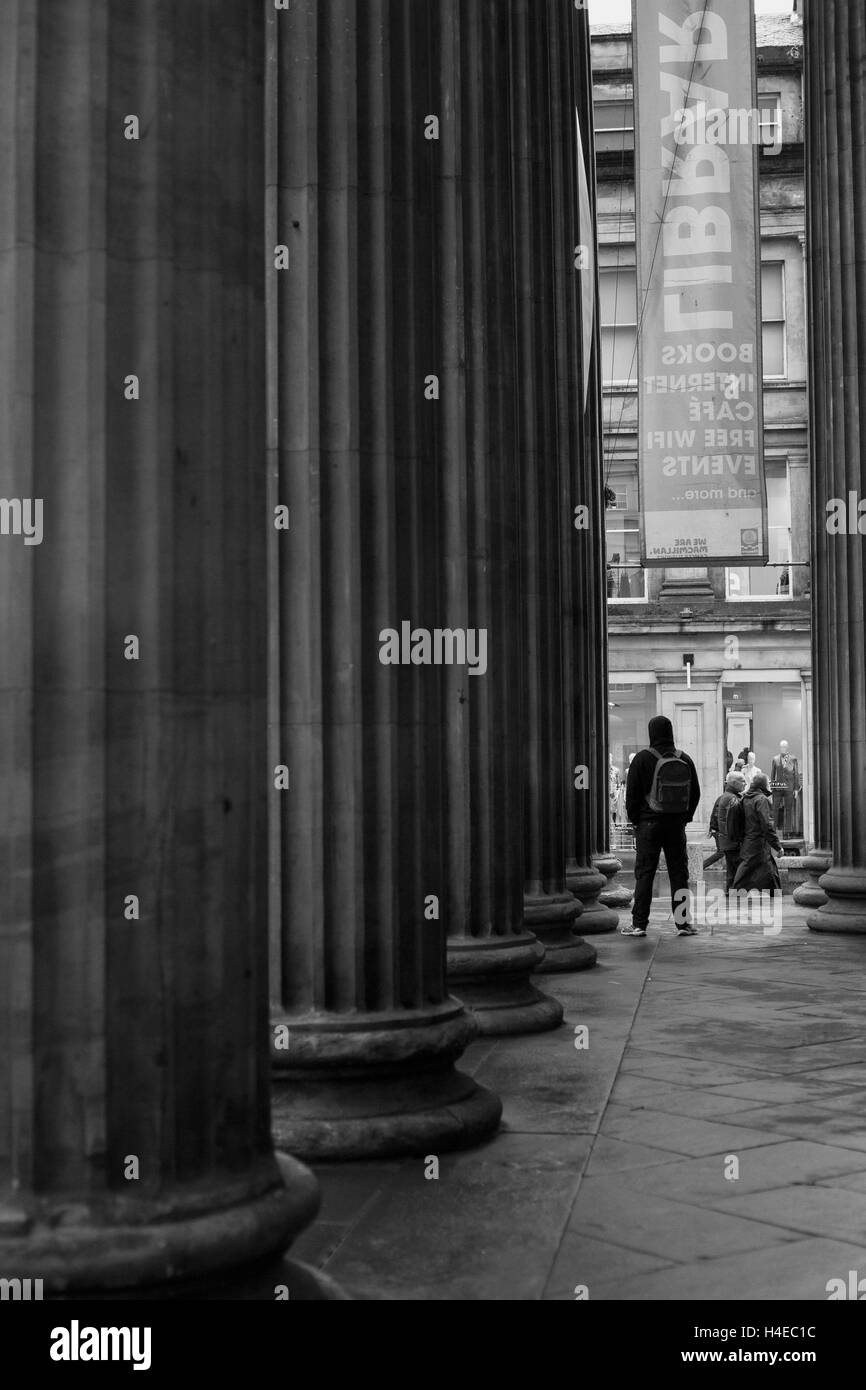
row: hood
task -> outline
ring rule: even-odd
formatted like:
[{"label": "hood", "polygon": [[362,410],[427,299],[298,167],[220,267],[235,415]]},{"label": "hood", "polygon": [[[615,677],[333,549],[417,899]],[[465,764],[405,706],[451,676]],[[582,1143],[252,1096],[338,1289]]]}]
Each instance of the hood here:
[{"label": "hood", "polygon": [[745,793],[746,796],[752,797],[760,793],[769,796],[769,783],[766,774],[760,773],[754,777]]},{"label": "hood", "polygon": [[658,715],[650,719],[648,726],[650,745],[654,747],[672,746],[674,741],[672,722],[667,716]]}]

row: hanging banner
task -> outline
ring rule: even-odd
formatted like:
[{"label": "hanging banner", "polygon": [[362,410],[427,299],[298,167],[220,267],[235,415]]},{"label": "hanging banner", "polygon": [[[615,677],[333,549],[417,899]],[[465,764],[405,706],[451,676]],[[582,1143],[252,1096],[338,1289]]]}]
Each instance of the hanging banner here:
[{"label": "hanging banner", "polygon": [[633,0],[640,478],[642,518],[642,560],[646,566],[756,565],[768,562],[768,536],[763,454],[759,213],[757,164],[761,117],[757,111],[752,0]]}]

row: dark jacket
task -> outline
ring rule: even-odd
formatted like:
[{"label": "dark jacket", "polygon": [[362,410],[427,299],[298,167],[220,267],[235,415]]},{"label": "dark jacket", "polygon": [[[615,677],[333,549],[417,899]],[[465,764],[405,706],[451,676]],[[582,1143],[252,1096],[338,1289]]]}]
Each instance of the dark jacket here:
[{"label": "dark jacket", "polygon": [[743,804],[745,819],[745,830],[741,848],[741,860],[746,861],[751,859],[769,857],[771,849],[781,854],[782,847],[776,832],[771,810],[770,800],[760,787],[752,785],[746,792],[743,799]]},{"label": "dark jacket", "polygon": [[733,886],[742,890],[780,888],[779,869],[771,851],[782,852],[782,847],[776,832],[771,810],[771,803],[762,784],[767,782],[763,775],[757,783],[753,782],[744,795],[743,802],[745,821],[745,830],[740,853],[740,865]]},{"label": "dark jacket", "polygon": [[[690,784],[689,810],[686,816],[675,817],[665,813],[659,816],[652,812],[646,804],[646,798],[651,788],[658,761],[647,748],[638,752],[629,766],[626,785],[626,811],[629,822],[636,825],[643,818],[679,820],[684,824],[691,822],[700,799],[700,787],[694,763],[687,754],[681,755],[690,770]],[[662,756],[674,754],[673,730],[670,720],[665,716],[657,716],[649,721],[650,746],[658,751]]]},{"label": "dark jacket", "polygon": [[720,825],[726,823],[726,811],[728,815],[728,824],[735,823],[735,818],[730,816],[731,806],[740,806],[742,798],[734,792],[726,790],[716,801],[713,807],[710,820],[709,831],[710,835],[717,835],[718,849],[726,851],[732,851],[739,848],[741,843],[740,839],[721,832]]}]

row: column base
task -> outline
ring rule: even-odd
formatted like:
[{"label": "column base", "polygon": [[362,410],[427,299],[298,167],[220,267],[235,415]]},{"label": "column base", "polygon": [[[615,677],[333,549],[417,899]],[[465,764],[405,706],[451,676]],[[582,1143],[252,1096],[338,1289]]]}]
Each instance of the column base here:
[{"label": "column base", "polygon": [[278,1155],[242,1184],[204,1184],[192,1195],[152,1202],[108,1198],[97,1208],[75,1200],[36,1203],[32,1214],[26,1210],[6,1214],[0,1230],[0,1268],[11,1277],[43,1280],[43,1296],[59,1296],[103,1292],[199,1278],[244,1266],[282,1251],[315,1218],[321,1200],[318,1185],[311,1172],[288,1155]]},{"label": "column base", "polygon": [[827,902],[805,920],[809,929],[818,932],[845,934],[866,934],[866,869],[834,867],[821,876],[818,886],[827,893]]},{"label": "column base", "polygon": [[272,1127],[275,1144],[307,1159],[319,1161],[434,1154],[471,1146],[490,1136],[499,1126],[502,1107],[499,1098],[456,1069],[453,1062],[480,1031],[473,1017],[453,998],[427,1011],[341,1016],[276,1016],[273,1025],[285,1024],[289,1031],[288,1047],[283,1052],[273,1047]]},{"label": "column base", "polygon": [[591,855],[592,865],[609,880],[622,870],[623,864],[611,851],[602,851]]},{"label": "column base", "polygon": [[594,867],[574,865],[566,868],[566,887],[581,901],[580,929],[582,935],[602,934],[615,931],[618,927],[619,919],[617,912],[599,902],[599,894],[607,881],[605,875]]},{"label": "column base", "polygon": [[595,965],[597,957],[594,948],[575,934],[573,927],[577,917],[581,915],[581,904],[570,892],[558,894],[526,895],[524,901],[524,920],[526,927],[537,936],[545,951],[544,960],[536,967],[536,973],[559,973],[587,969]]},{"label": "column base", "polygon": [[622,870],[622,862],[609,851],[592,855],[592,865],[605,876],[609,885],[601,890],[598,896],[600,904],[616,912],[628,910],[632,904],[633,896],[632,890],[622,884],[614,885],[611,880]]},{"label": "column base", "polygon": [[490,937],[482,939],[450,937],[447,942],[449,985],[454,994],[473,1015],[483,1035],[498,1036],[545,1031],[559,1026],[563,1017],[563,1005],[533,987],[529,978],[544,958],[544,949],[531,932],[500,937]]},{"label": "column base", "polygon": [[797,905],[805,908],[816,909],[827,903],[827,895],[818,882],[819,878],[830,869],[832,857],[829,851],[815,848],[801,859],[802,867],[808,872],[808,878],[796,888],[793,894],[793,900]]}]

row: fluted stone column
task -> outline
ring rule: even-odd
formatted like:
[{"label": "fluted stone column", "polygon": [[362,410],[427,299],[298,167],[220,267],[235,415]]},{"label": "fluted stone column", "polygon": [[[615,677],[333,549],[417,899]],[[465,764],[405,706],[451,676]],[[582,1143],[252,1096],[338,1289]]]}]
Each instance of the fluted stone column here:
[{"label": "fluted stone column", "polygon": [[808,390],[812,458],[810,470],[811,556],[812,746],[811,753],[813,813],[813,841],[802,862],[809,876],[793,893],[794,900],[799,906],[815,909],[827,903],[827,895],[819,881],[832,862],[830,805],[833,770],[830,742],[833,698],[833,677],[830,649],[830,628],[825,615],[835,582],[831,562],[837,538],[828,536],[825,525],[827,460],[832,419],[825,378],[832,351],[828,302],[830,274],[830,209],[815,174],[825,166],[827,154],[827,121],[823,106],[823,66],[826,51],[824,34],[814,28],[806,48],[808,94],[806,104],[807,155],[806,166],[806,214],[808,231],[804,247],[807,258],[808,328],[810,363]]},{"label": "fluted stone column", "polygon": [[286,767],[290,786],[274,793],[273,1004],[274,1129],[278,1143],[320,1158],[440,1151],[476,1141],[496,1129],[501,1103],[453,1066],[479,1025],[447,989],[444,918],[460,892],[452,878],[461,867],[446,813],[464,746],[458,684],[469,701],[487,678],[437,665],[382,663],[390,654],[383,632],[459,627],[467,621],[466,560],[457,546],[458,573],[447,573],[460,522],[460,465],[441,471],[446,440],[461,448],[462,387],[449,334],[455,308],[439,309],[437,257],[451,265],[462,234],[455,194],[441,198],[442,164],[454,155],[453,118],[438,75],[457,39],[458,6],[393,5],[386,0],[301,0],[270,19],[269,56],[274,133],[269,172],[271,240],[288,246],[291,267],[276,276],[270,312],[269,423],[275,494],[291,511],[291,529],[276,537],[272,565],[272,761]]},{"label": "fluted stone column", "polygon": [[808,124],[806,158],[808,180],[810,305],[811,445],[813,464],[813,676],[814,684],[816,845],[832,846],[833,864],[819,879],[828,900],[806,920],[813,931],[866,933],[866,640],[864,603],[864,535],[856,534],[826,534],[827,502],[854,494],[854,513],[864,493],[863,440],[861,436],[861,405],[866,387],[866,362],[862,350],[866,310],[862,255],[866,226],[866,117],[862,77],[866,62],[866,14],[857,0],[812,1],[807,7],[805,39]]},{"label": "fluted stone column", "polygon": [[[571,463],[570,504],[563,507],[567,549],[563,559],[568,581],[570,633],[573,654],[567,691],[567,712],[573,727],[574,765],[587,768],[587,781],[567,802],[570,813],[567,886],[582,901],[581,933],[594,934],[616,930],[619,915],[599,900],[600,893],[620,866],[616,859],[609,865],[604,858],[607,847],[607,618],[604,576],[604,519],[602,439],[600,404],[601,387],[598,315],[593,311],[591,337],[583,329],[582,310],[587,295],[598,305],[594,179],[588,173],[595,168],[592,123],[592,85],[588,10],[573,14],[574,43],[569,56],[575,70],[573,86],[580,145],[566,152],[563,179],[578,210],[576,243],[592,248],[592,257],[577,274],[571,264],[563,274],[560,295],[569,299],[568,344],[571,363],[567,378],[572,391],[568,419],[574,432],[566,447]],[[586,507],[590,525],[577,529],[574,524],[574,508]],[[605,811],[603,820],[598,816],[600,804]]]},{"label": "fluted stone column", "polygon": [[508,7],[499,0],[477,0],[472,5],[440,0],[442,23],[436,108],[446,113],[434,152],[436,196],[442,230],[437,261],[441,402],[432,408],[437,423],[435,468],[442,481],[443,620],[449,625],[486,631],[487,673],[473,678],[458,666],[445,667],[445,773],[444,918],[448,932],[448,972],[452,991],[471,1009],[483,1033],[534,1032],[559,1025],[563,1006],[532,987],[529,976],[543,959],[544,949],[523,924],[522,769],[519,670],[521,658],[519,548],[519,465],[515,429],[514,255],[509,148]]},{"label": "fluted stone column", "polygon": [[40,500],[44,531],[36,545],[13,533],[0,535],[3,907],[0,939],[0,1273],[43,1280],[45,1294],[122,1287],[205,1273],[278,1250],[314,1215],[318,1196],[313,1176],[289,1159],[278,1170],[269,1134],[266,899],[265,570],[261,557],[267,530],[263,414],[262,8],[90,0],[47,7],[26,1],[6,9],[0,48],[0,450],[5,497]]},{"label": "fluted stone column", "polygon": [[572,7],[566,0],[515,0],[510,4],[515,188],[518,421],[521,497],[521,560],[524,636],[523,647],[525,794],[525,922],[546,947],[542,971],[576,970],[595,964],[595,950],[573,933],[581,905],[566,885],[568,799],[574,797],[573,724],[569,709],[573,658],[570,574],[563,538],[571,516],[570,448],[574,443],[573,419],[576,364],[566,345],[574,330],[574,287],[563,300],[566,262],[574,275],[574,249],[577,218],[574,178],[576,147]]}]

